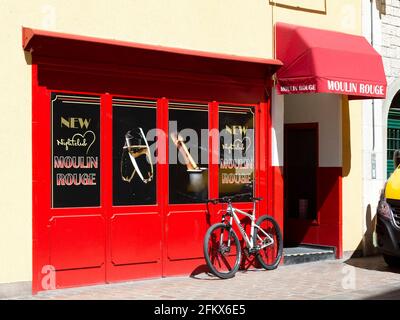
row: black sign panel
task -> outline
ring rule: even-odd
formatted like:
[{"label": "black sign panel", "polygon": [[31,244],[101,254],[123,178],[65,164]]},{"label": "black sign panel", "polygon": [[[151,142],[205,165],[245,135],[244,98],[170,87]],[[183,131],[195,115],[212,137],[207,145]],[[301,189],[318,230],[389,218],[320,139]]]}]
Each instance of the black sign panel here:
[{"label": "black sign panel", "polygon": [[184,104],[186,106],[170,104],[169,116],[169,203],[174,204],[199,203],[205,202],[208,197],[208,105],[196,105]]},{"label": "black sign panel", "polygon": [[249,193],[253,194],[254,188],[254,116],[252,108],[236,107],[222,107],[221,105],[219,115],[220,143],[219,185],[219,196],[222,197],[245,193]]},{"label": "black sign panel", "polygon": [[156,162],[154,157],[155,147],[156,109],[155,101],[136,100],[117,98],[113,98],[113,206],[132,205],[150,205],[156,203]]},{"label": "black sign panel", "polygon": [[52,93],[51,99],[52,117],[52,207],[56,208],[71,207],[95,207],[100,206],[100,98],[95,96],[76,95],[57,93]]}]

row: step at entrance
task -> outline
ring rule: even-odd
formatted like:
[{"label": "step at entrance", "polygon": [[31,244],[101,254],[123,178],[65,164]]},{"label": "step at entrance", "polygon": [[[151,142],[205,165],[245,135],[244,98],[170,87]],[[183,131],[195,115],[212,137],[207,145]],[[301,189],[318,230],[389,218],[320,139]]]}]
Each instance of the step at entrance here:
[{"label": "step at entrance", "polygon": [[324,260],[332,260],[336,258],[335,247],[303,244],[299,244],[301,245],[290,247],[286,247],[283,249],[284,259],[284,265],[296,264]]}]

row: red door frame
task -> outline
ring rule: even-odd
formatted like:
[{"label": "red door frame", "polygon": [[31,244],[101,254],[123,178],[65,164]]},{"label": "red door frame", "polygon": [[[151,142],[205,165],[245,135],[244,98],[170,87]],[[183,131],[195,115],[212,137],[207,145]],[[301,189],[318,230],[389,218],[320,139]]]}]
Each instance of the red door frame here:
[{"label": "red door frame", "polygon": [[[33,231],[33,278],[32,289],[34,293],[43,290],[41,283],[43,278],[46,274],[42,268],[50,262],[49,224],[50,216],[70,214],[97,215],[108,221],[113,217],[116,212],[125,213],[132,212],[131,208],[121,208],[115,209],[112,205],[112,95],[108,93],[87,92],[63,90],[51,90],[40,83],[38,74],[40,66],[33,64],[32,69],[32,182],[33,201],[32,215]],[[97,208],[51,209],[51,135],[50,92],[59,91],[66,93],[96,94],[101,97],[100,115],[101,129],[101,207]],[[228,105],[248,106],[252,104],[255,108],[255,124],[256,160],[255,177],[256,181],[255,192],[257,196],[262,196],[265,200],[259,204],[261,213],[272,213],[272,200],[268,195],[272,187],[270,135],[271,128],[270,107],[270,98],[258,104],[250,103],[219,102]],[[55,273],[61,283],[60,287],[64,287],[96,283],[100,283],[155,276],[155,274],[149,274],[139,267],[132,269],[127,268],[114,273],[111,266],[110,229],[110,223],[106,222],[105,226],[104,235],[107,239],[104,244],[104,265],[97,270],[89,269],[74,270],[65,276]],[[156,273],[165,276],[179,274],[189,274],[196,266],[203,263],[203,259],[187,259],[182,261],[168,262],[165,228],[168,206],[168,193],[159,191],[158,207],[160,211],[161,237],[160,249],[162,262],[158,265]],[[160,97],[157,101],[157,126],[168,131],[168,100]],[[168,163],[158,164],[158,190],[168,190]],[[218,128],[218,101],[208,102],[209,108],[209,129]],[[210,163],[210,181],[218,181],[218,164]],[[218,197],[218,184],[209,183],[209,197]],[[210,224],[217,220],[220,208],[216,207],[212,211]],[[196,208],[205,211],[205,205],[197,205],[183,206],[184,210]],[[219,140],[209,136],[210,146],[218,144]],[[243,203],[238,205],[245,209],[252,209],[249,204]],[[139,207],[135,209],[147,211],[153,209],[148,207]],[[136,97],[136,98],[153,99],[155,98]]]},{"label": "red door frame", "polygon": [[[294,234],[294,237],[302,243],[326,246],[332,246],[336,248],[336,258],[342,258],[342,167],[320,167],[318,155],[316,178],[316,184],[317,218],[313,220],[308,220],[296,218],[290,218],[286,220],[285,225],[286,230]],[[286,140],[287,135],[286,131],[292,128],[315,128],[317,133],[317,142],[316,147],[317,156],[319,153],[319,123],[296,123],[294,124],[285,124],[284,133],[285,131],[285,151],[287,147]]]}]

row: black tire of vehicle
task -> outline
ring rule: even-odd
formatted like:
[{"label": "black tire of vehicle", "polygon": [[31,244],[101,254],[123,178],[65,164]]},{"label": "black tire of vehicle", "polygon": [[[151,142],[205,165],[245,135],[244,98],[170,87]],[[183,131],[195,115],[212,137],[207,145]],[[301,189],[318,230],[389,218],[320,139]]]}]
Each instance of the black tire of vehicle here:
[{"label": "black tire of vehicle", "polygon": [[[222,279],[228,279],[233,277],[238,270],[240,266],[241,258],[241,249],[240,242],[238,237],[232,228],[227,225],[223,223],[218,223],[213,225],[208,229],[204,238],[204,256],[208,266],[212,273],[218,277]],[[224,229],[231,234],[235,243],[237,249],[236,260],[233,268],[229,272],[223,273],[219,272],[214,266],[209,255],[209,240],[212,234],[216,229]]]},{"label": "black tire of vehicle", "polygon": [[[268,215],[264,215],[259,217],[256,223],[259,227],[263,221],[266,220],[270,221],[276,231],[276,236],[278,244],[278,248],[277,255],[275,261],[271,264],[266,263],[260,253],[256,254],[257,259],[263,268],[267,270],[272,270],[277,268],[281,260],[283,252],[283,243],[282,234],[280,228],[278,224],[273,217],[272,217]],[[258,230],[255,226],[254,229],[254,244],[256,244],[257,234]]]},{"label": "black tire of vehicle", "polygon": [[383,254],[384,261],[385,261],[388,266],[396,268],[400,268],[400,257],[388,255],[387,254]]}]

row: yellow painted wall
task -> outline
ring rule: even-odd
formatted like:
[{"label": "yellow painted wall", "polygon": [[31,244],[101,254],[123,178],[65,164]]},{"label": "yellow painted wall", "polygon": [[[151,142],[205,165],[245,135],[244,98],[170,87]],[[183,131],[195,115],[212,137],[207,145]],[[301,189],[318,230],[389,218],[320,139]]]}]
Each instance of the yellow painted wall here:
[{"label": "yellow painted wall", "polygon": [[[352,251],[358,248],[361,243],[363,237],[363,233],[362,184],[362,102],[358,101],[349,101],[344,96],[342,105],[343,151],[343,167],[342,192],[343,251]],[[283,22],[306,26],[360,35],[362,34],[361,15],[361,0],[313,0],[309,1],[293,0],[277,0],[269,2],[276,2],[271,13],[273,22]],[[294,8],[287,5],[299,6],[300,8]]]},{"label": "yellow painted wall", "polygon": [[363,191],[362,168],[363,170],[362,153],[363,140],[362,137],[362,103],[359,101],[348,101],[347,97],[343,97],[342,112],[342,120],[343,140],[342,144],[343,150],[343,169],[342,192],[342,205],[343,215],[342,219],[343,225],[343,251],[353,251],[357,249],[362,249],[363,229],[363,205],[362,201]]},{"label": "yellow painted wall", "polygon": [[[83,0],[64,1],[60,0],[0,0],[0,44],[1,48],[0,71],[0,104],[1,108],[0,127],[0,144],[2,148],[0,155],[0,283],[31,280],[32,235],[31,200],[31,68],[25,61],[21,38],[21,26],[89,36],[232,54],[268,58],[273,58],[273,23],[279,21],[344,31],[351,33],[360,33],[361,28],[358,16],[361,16],[359,0],[327,0],[326,13],[316,13],[309,8],[305,10],[273,6],[274,2],[266,0]],[[304,0],[304,7],[310,6],[310,0]]]},{"label": "yellow painted wall", "polygon": [[[361,0],[313,0],[309,1],[305,0],[301,1],[291,0],[275,0],[276,4],[272,6],[273,9],[271,18],[276,22],[284,22],[299,25],[348,33],[355,34],[361,34]],[[287,5],[292,2],[293,7]],[[301,2],[305,5],[300,6]]]}]

